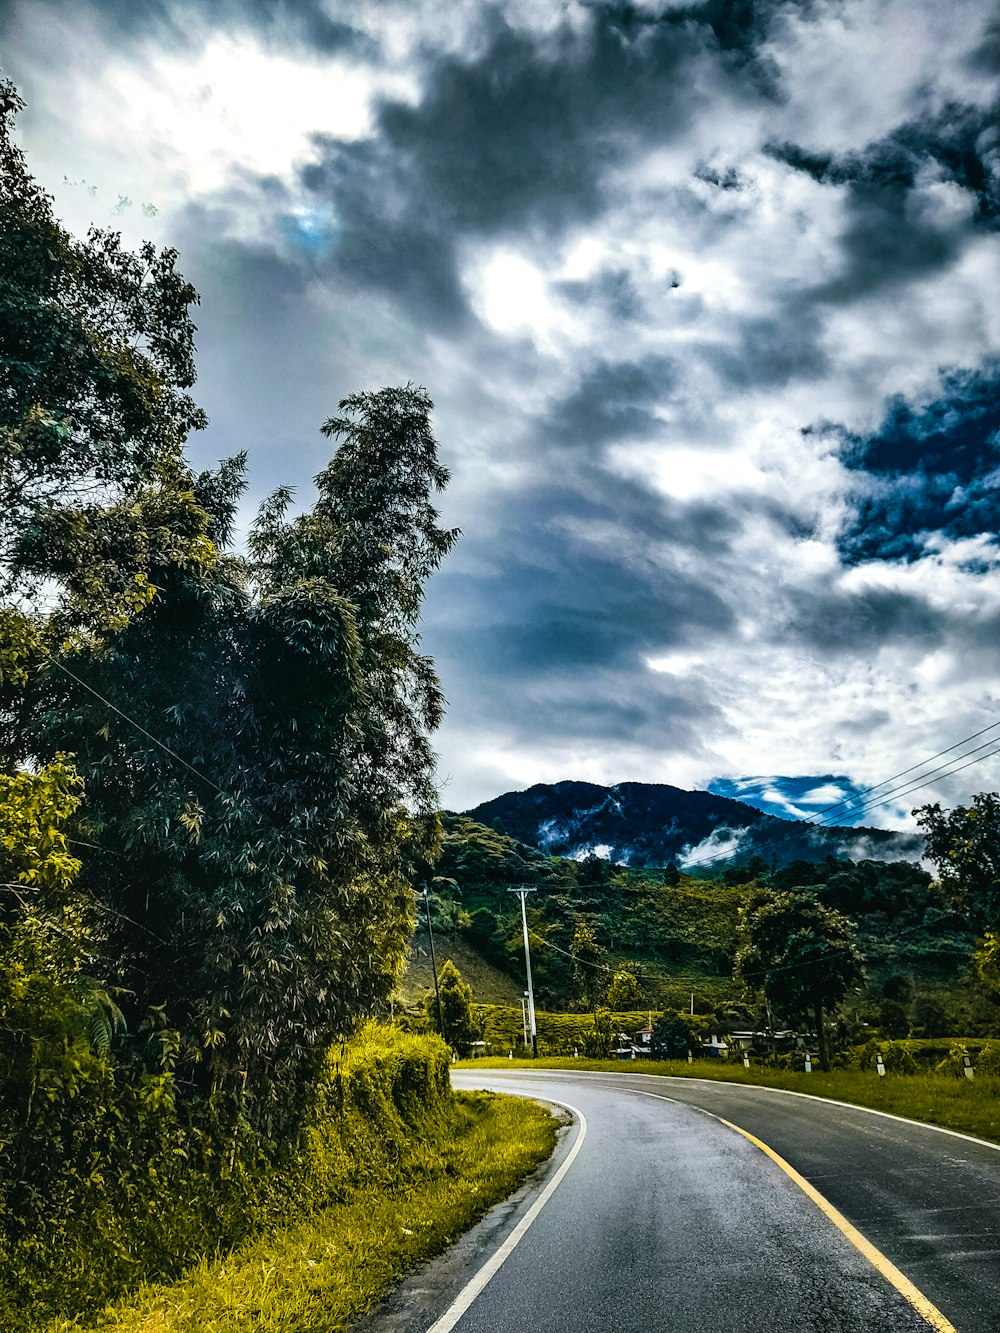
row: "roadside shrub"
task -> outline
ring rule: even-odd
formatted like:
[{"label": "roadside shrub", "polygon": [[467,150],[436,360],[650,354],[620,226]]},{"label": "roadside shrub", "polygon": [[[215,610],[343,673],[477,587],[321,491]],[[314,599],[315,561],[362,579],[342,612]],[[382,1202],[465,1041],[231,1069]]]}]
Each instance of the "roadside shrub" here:
[{"label": "roadside shrub", "polygon": [[919,1066],[907,1042],[897,1041],[878,1041],[873,1039],[856,1049],[853,1064],[857,1069],[876,1070],[876,1057],[881,1054],[885,1068],[888,1073],[909,1075],[919,1073]]},{"label": "roadside shrub", "polygon": [[972,1051],[965,1043],[954,1043],[947,1054],[934,1068],[935,1073],[942,1075],[959,1078],[964,1078],[964,1056],[972,1056]]},{"label": "roadside shrub", "polygon": [[449,1083],[449,1051],[437,1037],[412,1035],[372,1025],[323,1058],[297,1139],[284,1143],[268,1142],[252,1129],[235,1103],[177,1100],[170,1071],[140,1074],[135,1068],[78,1051],[72,1080],[38,1091],[24,1125],[5,1118],[0,1153],[0,1326],[8,1333],[26,1333],[49,1319],[88,1315],[141,1280],[171,1279],[201,1256],[225,1250],[272,1222],[347,1198],[363,1181],[386,1186],[417,1179],[441,1167],[441,1146],[455,1115]]},{"label": "roadside shrub", "polygon": [[976,1072],[993,1077],[1000,1077],[1000,1045],[991,1042],[984,1046],[975,1062]]}]

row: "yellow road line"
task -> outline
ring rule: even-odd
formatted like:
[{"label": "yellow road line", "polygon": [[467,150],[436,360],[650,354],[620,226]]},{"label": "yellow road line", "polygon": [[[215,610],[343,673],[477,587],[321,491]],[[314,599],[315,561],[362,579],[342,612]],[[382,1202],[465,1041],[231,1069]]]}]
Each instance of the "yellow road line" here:
[{"label": "yellow road line", "polygon": [[820,1209],[937,1333],[958,1333],[953,1325],[919,1290],[912,1282],[799,1173],[768,1145],[741,1127],[717,1116],[721,1122],[747,1139],[770,1158]]}]

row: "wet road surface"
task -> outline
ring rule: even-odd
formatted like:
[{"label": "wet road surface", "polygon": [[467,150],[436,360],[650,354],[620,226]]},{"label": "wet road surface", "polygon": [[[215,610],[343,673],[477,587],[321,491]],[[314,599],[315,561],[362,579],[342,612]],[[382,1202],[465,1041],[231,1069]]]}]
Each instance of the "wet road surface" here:
[{"label": "wet road surface", "polygon": [[[570,1071],[464,1070],[452,1074],[456,1088],[488,1087],[570,1104],[584,1114],[587,1130],[577,1155],[542,1210],[489,1282],[452,1325],[460,1333],[572,1333],[592,1329],[629,1333],[911,1333],[926,1333],[929,1325],[782,1170],[755,1145],[703,1112],[726,1118],[765,1141],[802,1174],[919,1288],[961,1333],[999,1333],[1000,1318],[1000,1151],[861,1111],[742,1086],[645,1076],[580,1074]],[[365,1328],[393,1333],[427,1333],[539,1196],[537,1187],[484,1223],[453,1254],[417,1275]],[[576,1127],[547,1172],[550,1180],[573,1147]]]}]

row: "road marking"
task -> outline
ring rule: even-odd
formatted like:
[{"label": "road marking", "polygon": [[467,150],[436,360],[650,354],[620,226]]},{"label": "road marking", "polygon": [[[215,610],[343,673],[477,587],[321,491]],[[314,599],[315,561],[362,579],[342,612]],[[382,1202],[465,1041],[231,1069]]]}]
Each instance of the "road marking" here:
[{"label": "road marking", "polygon": [[677,1099],[639,1089],[631,1089],[637,1094],[668,1102],[674,1105],[697,1110],[743,1136],[773,1161],[813,1202],[875,1268],[903,1297],[936,1333],[957,1333],[956,1328],[918,1288],[804,1177],[771,1147],[745,1129],[722,1117]]},{"label": "road marking", "polygon": [[[622,1070],[622,1074],[585,1070],[575,1071],[557,1067],[549,1068],[543,1067],[536,1070],[517,1069],[508,1071],[510,1075],[525,1074],[531,1077],[546,1074],[568,1074],[575,1078],[617,1080],[623,1077],[650,1079],[662,1084],[672,1082],[683,1084],[693,1083],[714,1088],[748,1088],[757,1091],[802,1098],[823,1104],[889,1119],[907,1125],[950,1136],[1000,1152],[1000,1144],[924,1121],[916,1120],[862,1105],[802,1092],[740,1081],[667,1075],[640,1074]],[[455,1073],[471,1073],[475,1071],[464,1069]]]},{"label": "road marking", "polygon": [[449,1333],[494,1276],[522,1239],[568,1171],[583,1145],[587,1130],[587,1121],[582,1112],[569,1104],[547,1096],[545,1100],[563,1107],[578,1119],[579,1132],[573,1147],[555,1175],[526,1214],[500,1247],[486,1262],[463,1289],[445,1312],[429,1329],[427,1333]]},{"label": "road marking", "polygon": [[937,1333],[958,1333],[946,1318],[893,1263],[849,1222],[842,1214],[784,1159],[759,1138],[722,1117],[717,1117],[721,1123],[743,1136],[769,1157],[820,1209],[846,1237],[895,1288]]}]

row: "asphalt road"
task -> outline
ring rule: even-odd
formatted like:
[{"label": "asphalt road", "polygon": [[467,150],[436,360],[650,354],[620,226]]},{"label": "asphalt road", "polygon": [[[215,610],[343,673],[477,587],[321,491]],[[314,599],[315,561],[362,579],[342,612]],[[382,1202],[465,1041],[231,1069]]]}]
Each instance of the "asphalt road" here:
[{"label": "asphalt road", "polygon": [[[784,1172],[755,1145],[703,1112],[728,1119],[767,1143],[807,1179],[915,1284],[961,1333],[1000,1332],[1000,1151],[924,1128],[809,1099],[735,1085],[636,1076],[485,1070],[454,1072],[455,1087],[489,1087],[571,1104],[587,1119],[584,1140],[565,1175],[504,1263],[453,1326],[458,1333],[578,1333],[590,1329],[629,1333],[911,1333],[927,1333],[928,1324]],[[428,1331],[538,1197],[537,1187],[486,1221],[457,1251],[408,1282],[395,1302],[365,1327],[391,1333]],[[548,1172],[551,1180],[572,1149],[575,1129]]]}]

